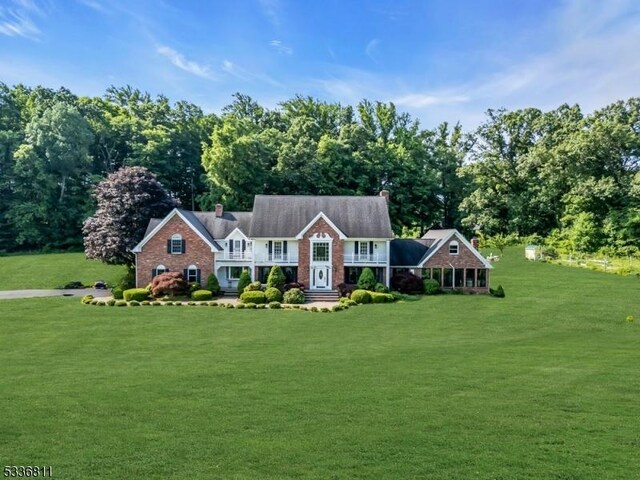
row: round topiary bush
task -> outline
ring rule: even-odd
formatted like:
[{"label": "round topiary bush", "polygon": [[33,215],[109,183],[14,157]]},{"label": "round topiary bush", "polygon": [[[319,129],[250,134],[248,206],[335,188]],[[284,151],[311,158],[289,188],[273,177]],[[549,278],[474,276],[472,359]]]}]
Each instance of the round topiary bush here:
[{"label": "round topiary bush", "polygon": [[236,309],[245,309],[246,307],[246,305],[242,303],[239,303],[236,305]]},{"label": "round topiary bush", "polygon": [[88,295],[83,296],[81,300],[81,303],[84,304],[90,304],[93,299],[94,301],[94,296],[90,294],[86,294]]},{"label": "round topiary bush", "polygon": [[210,302],[209,301],[208,306],[216,307],[219,306],[218,302],[212,301],[214,302]]},{"label": "round topiary bush", "polygon": [[273,301],[268,304],[269,309],[280,309],[281,307],[281,303],[276,301]]},{"label": "round topiary bush", "polygon": [[245,306],[246,308],[251,309],[255,309],[257,305],[254,303],[246,303]]},{"label": "round topiary bush", "polygon": [[112,290],[112,294],[114,299],[119,300],[123,299],[123,289],[120,287],[114,287]]},{"label": "round topiary bush", "polygon": [[115,302],[115,306],[119,307],[123,307],[127,306],[127,302],[123,300],[119,300]]},{"label": "round topiary bush", "polygon": [[278,289],[274,287],[269,287],[264,291],[266,301],[267,303],[276,302],[282,302],[283,298],[282,292]]},{"label": "round topiary bush", "polygon": [[114,306],[116,302],[116,300],[115,299],[111,299],[106,302],[106,304],[109,306]]},{"label": "round topiary bush", "polygon": [[250,291],[262,291],[262,286],[261,282],[257,281],[254,281],[252,282],[244,288],[244,290],[245,292]]},{"label": "round topiary bush", "polygon": [[424,293],[427,295],[434,295],[440,293],[440,285],[438,281],[433,279],[424,279],[423,282]]},{"label": "round topiary bush", "polygon": [[142,301],[141,304],[143,306],[148,306],[152,303],[150,301],[144,300],[146,301]]},{"label": "round topiary bush", "polygon": [[267,287],[275,288],[281,291],[284,291],[284,287],[286,282],[286,278],[280,266],[274,265],[270,270],[267,281]]},{"label": "round topiary bush", "polygon": [[132,307],[136,307],[141,305],[139,301],[135,300],[133,300],[129,302],[128,305]]},{"label": "round topiary bush", "polygon": [[373,291],[380,293],[389,293],[389,289],[383,284],[381,283],[377,283],[375,286],[375,290]]},{"label": "round topiary bush", "polygon": [[149,290],[142,288],[135,288],[131,289],[123,291],[124,301],[130,301],[134,300],[139,302],[148,299],[149,295]]},{"label": "round topiary bush", "polygon": [[357,284],[359,289],[371,291],[375,289],[377,282],[374,274],[371,268],[366,267],[363,270],[358,280]]},{"label": "round topiary bush", "polygon": [[303,304],[305,300],[305,296],[302,290],[298,288],[292,288],[285,292],[283,298],[284,303],[289,304]]},{"label": "round topiary bush", "polygon": [[368,291],[360,289],[353,291],[351,295],[351,300],[358,304],[366,304],[371,303],[372,299],[371,298],[371,293]]},{"label": "round topiary bush", "polygon": [[162,304],[162,303],[158,301],[151,302],[151,305],[154,306],[161,306]]},{"label": "round topiary bush", "polygon": [[243,303],[257,303],[255,304],[265,303],[266,301],[265,293],[261,291],[249,291],[241,294],[239,300]]},{"label": "round topiary bush", "polygon": [[207,301],[212,299],[213,295],[211,291],[207,290],[196,290],[191,294],[191,298],[195,301]]}]

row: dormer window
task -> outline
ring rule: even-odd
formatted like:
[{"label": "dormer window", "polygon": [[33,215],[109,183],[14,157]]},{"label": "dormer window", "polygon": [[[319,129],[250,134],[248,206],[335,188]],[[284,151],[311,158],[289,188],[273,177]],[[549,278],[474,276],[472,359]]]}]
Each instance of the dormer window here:
[{"label": "dormer window", "polygon": [[168,242],[168,252],[172,254],[180,254],[185,253],[185,241],[180,234],[174,234]]},{"label": "dormer window", "polygon": [[449,253],[452,255],[458,255],[459,251],[459,245],[457,241],[453,241],[449,243]]}]

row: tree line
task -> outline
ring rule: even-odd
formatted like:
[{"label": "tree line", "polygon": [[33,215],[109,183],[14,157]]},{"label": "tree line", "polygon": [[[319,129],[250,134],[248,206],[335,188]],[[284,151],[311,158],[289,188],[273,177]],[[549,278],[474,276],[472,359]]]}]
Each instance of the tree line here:
[{"label": "tree line", "polygon": [[433,227],[454,227],[487,235],[539,235],[571,251],[593,251],[603,247],[621,250],[640,247],[640,179],[638,153],[640,142],[640,98],[617,102],[586,116],[577,106],[563,105],[549,113],[532,108],[513,111],[488,110],[484,123],[474,131],[464,132],[461,126],[443,123],[433,129],[424,129],[408,113],[398,112],[392,103],[363,101],[352,107],[296,95],[274,109],[265,108],[248,96],[239,94],[218,114],[205,114],[197,105],[182,101],[173,103],[163,96],[153,97],[132,87],[110,87],[102,97],[80,97],[65,89],[54,90],[41,87],[0,86],[0,251],[73,248],[82,246],[82,222],[96,211],[94,192],[101,179],[125,166],[140,166],[152,171],[173,199],[185,208],[208,210],[220,202],[228,209],[251,210],[254,194],[377,195],[382,188],[391,191],[390,214],[397,235],[416,236]]}]

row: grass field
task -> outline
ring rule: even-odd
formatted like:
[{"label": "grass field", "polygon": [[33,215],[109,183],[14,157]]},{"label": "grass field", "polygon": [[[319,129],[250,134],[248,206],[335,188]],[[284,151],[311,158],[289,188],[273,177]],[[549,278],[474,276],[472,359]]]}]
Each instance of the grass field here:
[{"label": "grass field", "polygon": [[83,253],[58,253],[51,254],[0,256],[0,290],[31,289],[51,289],[73,281],[80,281],[86,284],[92,284],[99,280],[111,283],[117,281],[124,273],[124,267],[106,265],[98,261],[86,259]]},{"label": "grass field", "polygon": [[[492,284],[503,284],[507,298],[448,295],[400,304],[362,306],[337,313],[231,310],[209,307],[152,307],[124,308],[84,306],[75,298],[0,301],[0,458],[2,465],[52,465],[54,478],[75,479],[103,478],[338,479],[620,479],[637,478],[640,467],[640,374],[640,280],[525,261],[520,249],[513,249],[498,262]],[[627,315],[635,315],[636,323],[625,322]]]}]

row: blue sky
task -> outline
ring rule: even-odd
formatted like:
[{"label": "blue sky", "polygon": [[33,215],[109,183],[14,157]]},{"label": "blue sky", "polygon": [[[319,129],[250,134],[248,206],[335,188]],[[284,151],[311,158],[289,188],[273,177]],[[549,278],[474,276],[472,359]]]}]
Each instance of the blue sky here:
[{"label": "blue sky", "polygon": [[324,100],[354,105],[363,98],[395,102],[400,110],[409,112],[428,128],[444,121],[460,121],[468,129],[482,122],[486,108],[517,108],[531,106],[549,110],[565,102],[578,103],[587,111],[640,93],[640,0],[422,0],[371,1],[327,0],[179,0],[0,0],[0,82],[54,87],[65,86],[80,95],[101,95],[109,85],[131,85],[155,94],[163,93],[172,100],[187,99],[216,114],[229,102],[234,91],[248,94],[270,108],[296,94],[311,95]]}]

